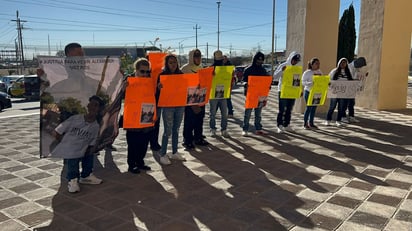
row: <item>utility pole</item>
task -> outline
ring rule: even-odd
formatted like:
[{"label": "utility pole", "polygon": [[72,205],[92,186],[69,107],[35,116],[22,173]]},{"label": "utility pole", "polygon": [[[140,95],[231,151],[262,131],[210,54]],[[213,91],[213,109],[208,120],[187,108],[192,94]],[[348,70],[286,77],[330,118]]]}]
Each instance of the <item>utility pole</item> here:
[{"label": "utility pole", "polygon": [[208,64],[208,42],[206,45],[206,64]]},{"label": "utility pole", "polygon": [[219,47],[220,31],[220,7],[221,1],[218,1],[216,2],[218,6],[218,25],[217,40],[217,48],[219,51]]},{"label": "utility pole", "polygon": [[198,47],[198,35],[197,30],[202,28],[199,26],[199,28],[197,23],[196,26],[192,29],[195,29],[196,37],[196,50]]},{"label": "utility pole", "polygon": [[274,69],[274,64],[275,48],[274,44],[275,36],[275,10],[276,0],[273,0],[273,4],[272,21],[272,47],[271,64],[271,74],[273,77]]},{"label": "utility pole", "polygon": [[22,34],[21,30],[23,29],[21,23],[24,22],[28,22],[24,20],[20,20],[19,16],[19,12],[17,10],[16,12],[16,20],[12,20],[10,21],[14,21],[17,23],[18,39],[18,57],[21,62],[21,73],[19,74],[23,74],[25,65],[23,47],[23,43]]}]

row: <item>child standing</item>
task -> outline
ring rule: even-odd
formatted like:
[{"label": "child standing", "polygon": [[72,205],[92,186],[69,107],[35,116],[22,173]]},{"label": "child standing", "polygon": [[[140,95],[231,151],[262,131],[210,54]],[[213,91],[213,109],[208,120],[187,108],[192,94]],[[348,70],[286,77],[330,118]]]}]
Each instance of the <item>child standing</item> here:
[{"label": "child standing", "polygon": [[[304,88],[304,97],[306,104],[307,104],[311,88],[312,88],[313,84],[313,76],[316,75],[322,75],[322,73],[319,68],[320,68],[320,62],[318,58],[312,58],[308,64],[308,69],[303,73],[302,78],[302,85]],[[304,129],[315,129],[319,128],[314,124],[314,119],[316,112],[317,106],[306,106],[306,109],[304,113]]]}]

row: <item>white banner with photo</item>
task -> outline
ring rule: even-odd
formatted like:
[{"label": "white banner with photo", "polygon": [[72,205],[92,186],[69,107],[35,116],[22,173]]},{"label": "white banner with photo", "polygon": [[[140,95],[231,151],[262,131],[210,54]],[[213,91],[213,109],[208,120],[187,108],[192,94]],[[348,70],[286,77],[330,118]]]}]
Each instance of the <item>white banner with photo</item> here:
[{"label": "white banner with photo", "polygon": [[327,98],[355,98],[357,93],[362,90],[362,81],[357,80],[347,81],[332,80],[330,83],[329,89],[327,94]]},{"label": "white banner with photo", "polygon": [[98,119],[100,126],[100,130],[96,145],[96,152],[102,149],[107,145],[112,143],[116,137],[118,132],[118,115],[120,111],[122,98],[124,90],[124,83],[122,74],[120,72],[120,58],[102,57],[38,57],[39,63],[39,68],[45,72],[41,77],[41,96],[40,153],[41,157],[46,157],[58,143],[52,135],[52,131],[61,123],[71,116],[77,114],[85,114],[87,111],[87,105],[91,96],[96,95],[100,97],[106,104]]}]

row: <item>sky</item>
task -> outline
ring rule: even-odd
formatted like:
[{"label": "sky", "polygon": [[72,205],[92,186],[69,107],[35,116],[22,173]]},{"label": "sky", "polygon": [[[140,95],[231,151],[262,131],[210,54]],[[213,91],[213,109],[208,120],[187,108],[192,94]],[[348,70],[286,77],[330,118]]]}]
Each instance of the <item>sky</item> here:
[{"label": "sky", "polygon": [[[186,54],[192,49],[196,47],[196,26],[197,28],[198,47],[204,55],[208,49],[209,57],[217,47],[217,39],[218,23],[220,32],[219,47],[225,54],[234,56],[241,55],[247,55],[259,49],[265,53],[270,53],[272,48],[272,30],[273,0],[220,0],[220,8],[215,0],[120,0],[116,1],[98,0],[0,0],[0,50],[14,49],[17,36],[16,16],[16,11],[19,11],[19,17],[24,29],[22,30],[23,44],[26,59],[30,59],[35,55],[55,55],[58,50],[63,50],[65,45],[71,42],[77,42],[84,46],[149,46],[153,44],[178,54]],[[286,48],[287,0],[275,0],[275,43],[276,51],[281,51]],[[353,3],[355,10],[355,25],[359,28],[360,0],[341,0],[340,14]]]}]

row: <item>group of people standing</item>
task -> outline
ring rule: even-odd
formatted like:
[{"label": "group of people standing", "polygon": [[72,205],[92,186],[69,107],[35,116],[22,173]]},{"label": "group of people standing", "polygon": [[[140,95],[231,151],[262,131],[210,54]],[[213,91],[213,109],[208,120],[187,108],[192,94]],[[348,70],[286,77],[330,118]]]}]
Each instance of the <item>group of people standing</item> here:
[{"label": "group of people standing", "polygon": [[[143,162],[150,144],[152,151],[157,151],[160,157],[159,162],[163,165],[171,165],[170,159],[184,161],[185,157],[178,150],[179,131],[183,121],[183,146],[187,149],[194,149],[195,145],[204,146],[209,144],[203,132],[203,127],[205,115],[205,105],[176,106],[172,107],[159,107],[158,102],[163,87],[160,79],[160,75],[173,75],[178,76],[185,73],[197,73],[202,67],[202,55],[200,49],[195,49],[189,52],[189,62],[180,68],[177,57],[172,54],[167,54],[164,59],[164,66],[159,76],[151,77],[151,62],[146,58],[139,58],[133,63],[135,72],[124,79],[126,83],[128,78],[158,78],[153,95],[156,102],[156,117],[152,126],[141,128],[126,128],[128,172],[135,174],[152,169]],[[69,170],[67,174],[69,192],[80,192],[79,183],[99,184],[103,181],[92,174],[93,159],[91,155],[86,153],[94,145],[97,139],[90,136],[90,139],[84,140],[79,148],[83,154],[74,158],[64,159]],[[294,51],[288,57],[285,63],[280,64],[274,73],[273,78],[279,82],[279,111],[277,115],[277,132],[292,131],[290,124],[292,110],[296,99],[281,98],[281,90],[283,73],[287,67],[297,65],[301,60],[300,54]],[[230,136],[227,130],[228,116],[233,114],[233,108],[230,98],[215,98],[209,100],[210,116],[209,124],[211,136],[217,136],[216,115],[219,108],[221,115],[220,120],[221,134],[224,138]],[[75,126],[74,119],[80,123],[91,123],[94,127],[94,134],[96,134],[96,122],[99,109],[103,103],[97,96],[90,97],[89,112],[83,117],[69,119],[56,128],[55,135],[59,139],[63,138],[69,139],[70,126]],[[249,123],[252,111],[254,111],[255,135],[265,135],[261,121],[262,108],[267,104],[263,102],[258,104],[256,108],[249,108],[244,110],[242,129],[242,136],[249,136]],[[330,105],[325,124],[330,125],[333,112],[338,104],[337,126],[345,114],[346,108],[349,108],[349,118],[354,122],[354,99],[331,99]],[[253,57],[252,64],[247,67],[244,72],[244,94],[247,95],[249,83],[249,76],[269,76],[263,65],[265,57],[262,52],[257,52]],[[307,70],[302,75],[303,98],[307,101],[313,82],[313,75],[321,75],[319,59],[314,58],[309,61]],[[331,71],[330,76],[332,80],[350,80],[354,79],[352,72],[366,63],[362,58],[351,70],[347,59],[343,58],[338,63],[337,67]],[[304,115],[304,129],[317,129],[314,120],[317,106],[307,106]],[[231,64],[221,51],[217,50],[214,55],[213,67]],[[68,47],[66,55],[76,56],[75,50],[82,56],[81,45],[73,47]],[[158,143],[161,117],[164,127],[160,145]],[[168,153],[169,138],[171,138],[171,152]],[[79,173],[79,165],[82,161],[82,174]],[[128,85],[125,84],[125,92]]]}]

